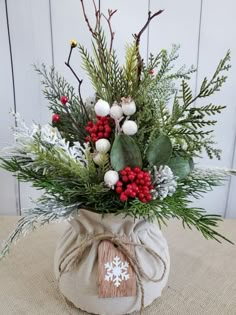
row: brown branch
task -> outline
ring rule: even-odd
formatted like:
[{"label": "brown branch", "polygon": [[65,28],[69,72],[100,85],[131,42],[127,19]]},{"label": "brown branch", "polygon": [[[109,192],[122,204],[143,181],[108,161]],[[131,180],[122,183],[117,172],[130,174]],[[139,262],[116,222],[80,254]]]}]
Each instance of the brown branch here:
[{"label": "brown branch", "polygon": [[83,108],[84,112],[88,119],[88,120],[90,119],[88,114],[84,103],[82,98],[81,91],[81,87],[83,80],[79,78],[75,71],[74,70],[71,66],[70,64],[70,60],[73,48],[72,46],[70,49],[70,50],[68,58],[66,62],[65,63],[65,64],[71,71],[77,80],[79,84],[78,87],[78,92],[81,105]]},{"label": "brown branch", "polygon": [[94,34],[95,33],[98,31],[96,30],[100,28],[100,18],[101,20],[100,7],[98,10],[95,2],[95,0],[93,0],[94,10],[95,11],[96,23],[94,30]]},{"label": "brown branch", "polygon": [[113,45],[114,37],[115,34],[112,29],[111,20],[112,16],[117,12],[117,10],[113,10],[115,11],[108,9],[108,18],[103,14],[102,14],[103,16],[106,20],[108,24],[109,29],[111,38],[110,43],[109,53],[111,54]]},{"label": "brown branch", "polygon": [[158,11],[152,15],[150,10],[148,13],[148,17],[147,21],[143,27],[139,32],[138,34],[134,34],[134,35],[136,42],[137,53],[138,65],[138,69],[137,73],[138,77],[138,81],[140,81],[141,74],[143,63],[140,53],[140,49],[139,51],[141,37],[144,32],[147,28],[152,20],[152,19],[161,14],[164,10],[160,10]]},{"label": "brown branch", "polygon": [[[84,17],[88,27],[89,31],[92,33],[93,37],[96,37],[96,34],[91,26],[91,25],[88,18],[85,10],[84,2],[85,1],[81,0],[81,3]],[[94,2],[95,8],[96,6]]]}]

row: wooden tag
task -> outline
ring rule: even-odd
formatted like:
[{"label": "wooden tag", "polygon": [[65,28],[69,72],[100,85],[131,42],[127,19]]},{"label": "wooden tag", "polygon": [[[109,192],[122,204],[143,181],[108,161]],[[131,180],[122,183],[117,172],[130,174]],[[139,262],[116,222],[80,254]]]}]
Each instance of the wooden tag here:
[{"label": "wooden tag", "polygon": [[[112,242],[104,240],[100,243],[98,249],[98,284],[99,290],[98,294],[99,298],[119,297],[136,296],[136,277],[131,267],[128,263],[124,255],[116,248]],[[129,251],[134,255],[134,246],[130,245],[126,245]]]}]

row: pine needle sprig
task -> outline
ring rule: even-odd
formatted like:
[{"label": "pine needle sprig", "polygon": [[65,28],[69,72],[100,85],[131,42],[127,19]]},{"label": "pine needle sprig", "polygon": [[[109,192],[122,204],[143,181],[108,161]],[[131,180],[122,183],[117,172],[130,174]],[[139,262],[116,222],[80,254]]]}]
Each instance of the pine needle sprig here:
[{"label": "pine needle sprig", "polygon": [[0,250],[0,260],[8,254],[11,247],[14,244],[21,238],[31,232],[35,230],[36,228],[52,222],[59,222],[65,219],[70,219],[74,215],[79,215],[79,208],[81,204],[79,203],[68,205],[63,204],[56,201],[52,198],[45,198],[43,202],[38,202],[35,207],[31,209],[25,210],[24,215],[18,222],[14,232],[10,234],[8,238],[3,244],[2,250]]},{"label": "pine needle sprig", "polygon": [[[60,114],[60,121],[57,126],[64,138],[71,142],[79,141],[83,143],[86,136],[85,127],[87,123],[88,119],[83,109],[83,107],[78,96],[76,95],[74,87],[72,86],[52,67],[48,70],[44,64],[42,64],[41,68],[35,67],[36,72],[40,75],[42,79],[41,82],[44,87],[43,92],[45,96],[49,101],[49,110],[56,114]],[[68,103],[64,106],[60,101],[61,96],[66,96],[68,99]]]}]

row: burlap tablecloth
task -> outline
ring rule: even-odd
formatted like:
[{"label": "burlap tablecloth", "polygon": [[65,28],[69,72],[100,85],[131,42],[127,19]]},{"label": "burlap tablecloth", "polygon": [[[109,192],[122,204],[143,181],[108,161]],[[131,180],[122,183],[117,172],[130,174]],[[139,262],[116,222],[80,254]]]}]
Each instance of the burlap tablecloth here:
[{"label": "burlap tablecloth", "polygon": [[[194,231],[184,230],[179,222],[171,221],[168,228],[163,229],[164,234],[168,240],[171,258],[171,271],[168,286],[164,289],[162,297],[145,310],[145,315],[167,314],[182,315],[231,315],[236,315],[236,246],[225,243],[219,244],[213,241],[206,241],[201,235]],[[10,256],[0,263],[0,315],[75,315],[87,314],[67,305],[59,293],[53,273],[53,257],[57,241],[65,226],[65,222],[44,227],[29,235],[19,242],[17,246],[12,249]],[[13,228],[18,217],[4,217],[0,218],[0,240],[4,239]],[[219,230],[236,243],[236,220],[226,220],[221,226]]]}]

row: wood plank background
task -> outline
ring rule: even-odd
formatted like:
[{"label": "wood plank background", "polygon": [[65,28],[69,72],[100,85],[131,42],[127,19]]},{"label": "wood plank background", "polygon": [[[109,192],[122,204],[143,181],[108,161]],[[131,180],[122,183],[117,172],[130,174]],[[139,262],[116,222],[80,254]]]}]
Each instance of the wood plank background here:
[{"label": "wood plank background", "polygon": [[[197,0],[193,1],[185,0],[174,1],[168,0],[100,0],[101,9],[105,11],[109,8],[118,9],[118,13],[114,18],[114,28],[116,32],[116,40],[115,44],[120,60],[124,60],[124,45],[132,39],[132,34],[138,30],[144,24],[148,10],[166,9],[164,13],[155,20],[143,38],[141,49],[145,59],[151,50],[154,54],[163,48],[170,48],[172,43],[181,44],[180,56],[178,64],[196,65],[198,70],[192,81],[192,87],[197,89],[202,79],[206,74],[210,75],[228,48],[232,51],[232,68],[230,78],[221,92],[215,95],[213,101],[219,104],[225,104],[229,107],[223,113],[216,129],[217,140],[224,153],[221,161],[210,161],[205,157],[198,162],[202,164],[236,168],[236,108],[235,104],[236,94],[236,40],[236,23],[235,18],[236,4],[235,0]],[[32,119],[42,124],[50,120],[50,114],[47,109],[47,103],[43,97],[38,76],[33,71],[32,64],[40,64],[55,65],[59,72],[65,76],[70,82],[75,83],[74,79],[64,65],[68,52],[68,44],[71,38],[75,38],[89,48],[91,46],[90,38],[83,17],[79,0],[19,0],[0,0],[0,7],[0,123],[0,148],[9,144],[12,140],[10,127],[15,124],[9,113],[11,109],[16,109],[29,124]],[[0,214],[13,214],[20,213],[21,209],[30,206],[30,198],[36,198],[40,193],[31,188],[29,184],[20,184],[9,174],[0,169],[0,197],[1,203]],[[214,212],[229,217],[236,217],[236,178],[232,178],[226,186],[216,189],[196,204],[204,207],[210,212]],[[92,92],[92,88],[81,68],[79,55],[73,54],[72,63],[80,75],[86,79],[83,88],[83,94],[88,97]],[[92,0],[85,1],[90,19],[93,15]]]}]

